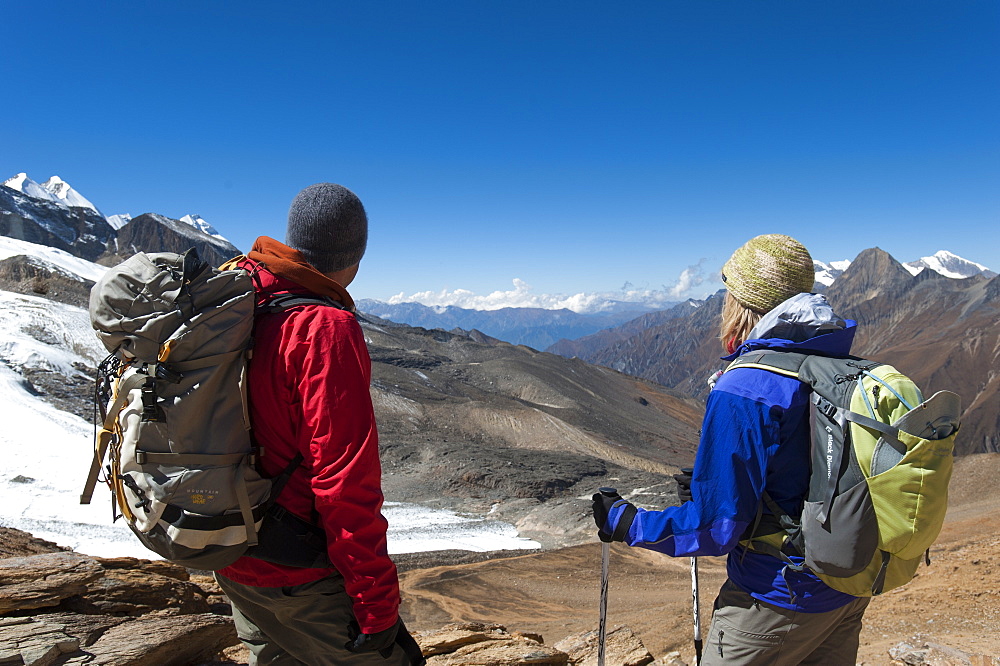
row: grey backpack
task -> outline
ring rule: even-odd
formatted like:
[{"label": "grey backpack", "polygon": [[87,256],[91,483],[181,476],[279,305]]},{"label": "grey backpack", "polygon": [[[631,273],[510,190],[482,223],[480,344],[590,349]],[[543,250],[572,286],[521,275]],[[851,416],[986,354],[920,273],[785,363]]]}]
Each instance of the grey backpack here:
[{"label": "grey backpack", "polygon": [[[137,254],[109,270],[92,289],[90,303],[91,323],[110,354],[99,367],[97,392],[100,415],[94,458],[80,503],[89,504],[105,458],[104,481],[110,486],[116,510],[146,547],[170,561],[195,569],[218,570],[227,566],[256,546],[274,497],[300,460],[296,459],[277,480],[264,479],[257,471],[246,397],[246,372],[255,313],[255,295],[251,274],[240,268],[213,269],[192,250],[185,253]],[[291,297],[271,310],[320,300],[316,297]],[[329,564],[321,554],[315,562],[308,560],[298,566]]]},{"label": "grey backpack", "polygon": [[950,391],[939,391],[926,401],[914,383],[892,366],[855,357],[837,358],[772,350],[756,350],[737,358],[726,371],[755,367],[798,379],[810,386],[811,468],[809,490],[799,519],[793,519],[764,492],[757,518],[741,542],[747,548],[779,557],[792,569],[799,568],[788,556],[788,552],[804,556],[805,565],[832,588],[856,596],[874,596],[908,583],[941,529],[946,511],[954,443],[960,424],[960,398]]}]

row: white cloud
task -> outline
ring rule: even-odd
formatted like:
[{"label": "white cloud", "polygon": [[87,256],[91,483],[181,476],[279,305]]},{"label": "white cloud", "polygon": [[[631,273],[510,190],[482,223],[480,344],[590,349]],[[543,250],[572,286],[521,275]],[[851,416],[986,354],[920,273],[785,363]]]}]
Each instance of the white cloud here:
[{"label": "white cloud", "polygon": [[408,296],[402,292],[387,300],[391,304],[414,302],[429,306],[454,306],[468,309],[485,310],[494,310],[510,307],[553,309],[567,308],[576,311],[598,311],[607,299],[601,295],[580,293],[568,296],[563,294],[542,294],[532,293],[532,287],[520,278],[514,278],[513,289],[505,291],[495,291],[485,295],[480,295],[466,289],[417,292]]},{"label": "white cloud", "polygon": [[697,264],[688,267],[682,272],[673,286],[664,286],[660,289],[637,288],[630,282],[626,282],[619,291],[567,294],[549,294],[533,293],[531,285],[516,277],[512,282],[514,289],[503,291],[499,290],[483,295],[464,289],[419,292],[408,295],[403,291],[387,300],[388,304],[417,303],[431,307],[453,306],[467,309],[484,310],[496,310],[510,307],[517,308],[567,309],[580,313],[594,313],[610,309],[614,303],[634,303],[653,308],[664,307],[671,303],[691,297],[693,290],[710,280],[714,276],[706,276],[702,268],[704,259]]},{"label": "white cloud", "polygon": [[689,266],[682,271],[675,285],[667,290],[670,294],[672,298],[681,300],[686,299],[695,288],[700,286],[713,277],[718,282],[718,277],[714,275],[710,276],[706,276],[702,265],[708,260],[702,257],[697,264]]}]

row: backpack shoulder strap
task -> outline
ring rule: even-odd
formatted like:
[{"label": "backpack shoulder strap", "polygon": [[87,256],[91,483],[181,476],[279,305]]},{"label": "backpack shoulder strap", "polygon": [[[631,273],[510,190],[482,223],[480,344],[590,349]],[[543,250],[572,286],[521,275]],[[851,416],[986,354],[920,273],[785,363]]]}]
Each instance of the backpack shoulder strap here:
[{"label": "backpack shoulder strap", "polygon": [[265,303],[257,307],[257,314],[265,314],[282,312],[291,308],[304,305],[319,305],[332,307],[342,310],[347,310],[342,304],[331,298],[314,295],[308,295],[287,293],[285,294],[280,294],[272,298]]},{"label": "backpack shoulder strap", "polygon": [[228,260],[222,264],[219,268],[220,271],[236,270],[240,268],[240,263],[246,259],[246,255],[240,254]]},{"label": "backpack shoulder strap", "polygon": [[798,379],[801,366],[809,356],[798,352],[789,352],[774,350],[758,350],[741,355],[726,368],[726,372],[739,368],[758,368]]}]

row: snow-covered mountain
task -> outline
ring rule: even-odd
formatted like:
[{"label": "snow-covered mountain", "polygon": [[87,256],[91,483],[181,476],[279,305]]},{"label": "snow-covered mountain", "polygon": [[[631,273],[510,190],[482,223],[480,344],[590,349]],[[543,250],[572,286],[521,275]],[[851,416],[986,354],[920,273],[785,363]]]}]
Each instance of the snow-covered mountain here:
[{"label": "snow-covered mountain", "polygon": [[[119,230],[132,220],[132,215],[126,213],[106,216],[95,205],[76,190],[68,183],[57,175],[54,175],[40,185],[23,172],[6,180],[3,185],[30,197],[47,201],[69,208],[87,208],[104,217],[114,230]],[[180,220],[194,228],[218,239],[229,242],[211,225],[198,214],[184,215]]]},{"label": "snow-covered mountain", "polygon": [[0,236],[0,261],[15,256],[25,256],[31,259],[34,265],[43,267],[49,270],[55,270],[74,279],[85,281],[95,282],[106,273],[107,267],[94,263],[73,255],[63,250],[55,248],[5,236]]},{"label": "snow-covered mountain", "polygon": [[133,219],[131,215],[127,214],[115,214],[107,217],[106,219],[113,229],[118,230],[125,226],[129,222]]},{"label": "snow-covered mountain", "polygon": [[22,172],[4,181],[3,186],[34,198],[59,204],[65,204],[57,196],[50,191],[27,176],[27,174]]},{"label": "snow-covered mountain", "polygon": [[135,218],[128,214],[105,216],[91,203],[57,175],[40,185],[22,173],[6,181],[0,189],[0,234],[39,244],[57,247],[87,260],[118,261],[138,251],[184,251],[194,246],[203,259],[216,266],[239,254],[239,250],[217,232],[215,228],[198,215],[186,215],[182,221],[148,212]]},{"label": "snow-covered mountain", "polygon": [[911,262],[902,264],[911,274],[915,275],[928,268],[946,277],[960,279],[971,277],[982,273],[987,277],[995,277],[997,273],[978,263],[965,259],[945,250],[940,250],[933,255]]},{"label": "snow-covered mountain", "polygon": [[101,211],[92,203],[58,176],[54,175],[41,185],[46,190],[50,192],[59,200],[71,207],[80,207],[89,208],[102,215]]},{"label": "snow-covered mountain", "polygon": [[[928,268],[946,277],[954,279],[963,279],[982,274],[989,278],[994,277],[998,274],[985,266],[958,256],[946,250],[940,250],[933,255],[902,264],[913,276]],[[850,260],[833,261],[828,263],[814,260],[817,282],[828,287],[852,264]]]},{"label": "snow-covered mountain", "polygon": [[88,208],[104,217],[100,210],[65,181],[56,175],[52,176],[46,181],[40,185],[22,172],[10,178],[3,183],[4,186],[34,198],[53,202],[68,207]]},{"label": "snow-covered mountain", "polygon": [[[101,214],[88,207],[71,207],[50,192],[24,178],[17,177],[10,182],[16,187],[0,186],[0,235],[16,238],[38,244],[59,248],[90,261],[95,260],[107,251],[107,244],[115,236],[115,231]],[[24,193],[20,189],[37,194],[44,192],[46,196],[42,197]]]},{"label": "snow-covered mountain", "polygon": [[851,262],[849,260],[835,261],[828,263],[814,260],[814,266],[816,274],[815,280],[819,283],[828,286],[849,267]]},{"label": "snow-covered mountain", "polygon": [[200,216],[196,214],[189,214],[180,218],[180,221],[186,223],[202,232],[221,240],[227,241],[229,240],[224,237],[209,223]]}]

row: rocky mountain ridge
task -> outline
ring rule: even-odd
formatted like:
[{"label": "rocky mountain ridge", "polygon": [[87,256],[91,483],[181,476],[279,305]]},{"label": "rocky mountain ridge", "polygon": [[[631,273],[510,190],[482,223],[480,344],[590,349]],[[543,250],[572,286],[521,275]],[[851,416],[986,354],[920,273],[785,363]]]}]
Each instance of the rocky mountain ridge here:
[{"label": "rocky mountain ridge", "polygon": [[181,253],[194,246],[200,257],[211,265],[218,266],[240,254],[240,250],[220,236],[210,234],[198,227],[154,213],[146,213],[133,218],[118,230],[114,238],[109,241],[107,251],[98,259],[102,264],[113,265],[140,251],[151,252],[174,252]]},{"label": "rocky mountain ridge", "polygon": [[88,260],[95,261],[105,252],[115,233],[104,217],[92,209],[83,207],[71,208],[56,202],[28,196],[8,187],[0,186],[0,235],[58,248]]},{"label": "rocky mountain ridge", "polygon": [[241,253],[200,216],[187,215],[179,221],[152,212],[133,218],[127,215],[114,215],[106,219],[96,207],[56,175],[40,186],[22,173],[0,184],[0,235],[58,248],[85,259],[111,265],[138,251],[184,251],[194,246],[201,257],[216,266]]}]

